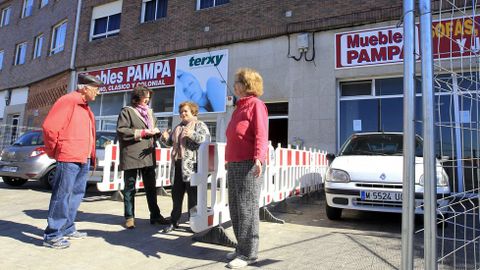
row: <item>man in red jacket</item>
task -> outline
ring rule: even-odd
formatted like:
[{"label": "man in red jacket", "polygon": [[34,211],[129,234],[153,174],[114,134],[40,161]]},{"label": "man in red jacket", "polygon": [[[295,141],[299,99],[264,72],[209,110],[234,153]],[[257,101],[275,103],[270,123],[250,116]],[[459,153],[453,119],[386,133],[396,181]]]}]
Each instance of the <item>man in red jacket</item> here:
[{"label": "man in red jacket", "polygon": [[95,121],[94,116],[87,103],[93,101],[98,94],[98,89],[103,83],[94,76],[79,74],[77,90],[62,96],[53,106],[42,125],[45,145],[45,150],[49,157],[57,160],[56,170],[52,186],[52,190],[47,219],[48,225],[44,233],[44,246],[58,249],[70,247],[69,239],[81,239],[87,237],[86,233],[77,231],[74,223],[78,208],[84,196],[89,165],[95,163]]}]

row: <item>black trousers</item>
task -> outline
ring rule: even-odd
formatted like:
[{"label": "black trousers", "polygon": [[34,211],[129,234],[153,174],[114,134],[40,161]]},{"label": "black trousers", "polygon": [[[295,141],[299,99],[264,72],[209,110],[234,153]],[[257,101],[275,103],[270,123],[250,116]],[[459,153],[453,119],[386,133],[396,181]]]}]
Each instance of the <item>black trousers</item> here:
[{"label": "black trousers", "polygon": [[188,211],[197,205],[197,186],[191,186],[189,182],[183,182],[183,176],[181,160],[175,160],[175,172],[172,190],[172,196],[173,208],[171,214],[171,224],[178,223],[182,213],[183,199],[186,191],[188,195]]},{"label": "black trousers", "polygon": [[146,193],[147,203],[150,214],[150,219],[155,219],[160,217],[160,210],[157,203],[156,183],[155,166],[147,167],[136,169],[124,170],[124,180],[125,186],[123,191],[124,201],[124,215],[126,219],[135,217],[135,196],[136,192],[135,185],[138,177],[140,173],[141,173],[145,191]]}]

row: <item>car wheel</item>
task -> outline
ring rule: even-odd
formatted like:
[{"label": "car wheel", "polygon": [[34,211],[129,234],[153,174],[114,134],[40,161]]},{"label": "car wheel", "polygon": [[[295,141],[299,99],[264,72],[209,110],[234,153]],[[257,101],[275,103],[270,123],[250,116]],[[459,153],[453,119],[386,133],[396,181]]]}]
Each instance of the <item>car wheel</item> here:
[{"label": "car wheel", "polygon": [[5,183],[11,186],[20,186],[24,184],[29,180],[27,179],[11,177],[4,177],[6,176],[2,177],[4,183]]},{"label": "car wheel", "polygon": [[326,209],[326,214],[328,219],[331,220],[337,220],[341,219],[342,209],[340,208],[330,207],[325,201]]},{"label": "car wheel", "polygon": [[46,188],[50,189],[52,188],[53,180],[55,175],[56,167],[52,167],[40,180],[41,182]]}]

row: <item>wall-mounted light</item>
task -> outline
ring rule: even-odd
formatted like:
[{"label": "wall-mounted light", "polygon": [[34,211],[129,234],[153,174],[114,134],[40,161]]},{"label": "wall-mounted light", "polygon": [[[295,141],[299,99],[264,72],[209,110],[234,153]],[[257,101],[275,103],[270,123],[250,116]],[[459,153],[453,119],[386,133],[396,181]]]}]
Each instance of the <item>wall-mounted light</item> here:
[{"label": "wall-mounted light", "polygon": [[210,27],[209,26],[205,26],[204,28],[204,32],[209,32],[210,31]]},{"label": "wall-mounted light", "polygon": [[289,10],[285,12],[285,17],[292,17],[292,12],[293,11]]},{"label": "wall-mounted light", "polygon": [[5,101],[5,105],[8,106],[9,106],[11,99],[11,94],[12,94],[11,90],[7,90],[4,97]]}]

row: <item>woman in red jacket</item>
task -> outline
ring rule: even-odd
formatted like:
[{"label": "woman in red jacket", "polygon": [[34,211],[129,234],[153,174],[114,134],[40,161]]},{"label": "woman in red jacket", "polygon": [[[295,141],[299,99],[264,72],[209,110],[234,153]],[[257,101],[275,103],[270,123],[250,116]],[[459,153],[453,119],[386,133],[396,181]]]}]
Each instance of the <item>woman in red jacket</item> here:
[{"label": "woman in red jacket", "polygon": [[259,202],[261,183],[261,178],[263,174],[263,165],[265,161],[268,147],[268,114],[266,106],[258,97],[263,94],[263,79],[257,71],[247,68],[236,71],[234,88],[235,95],[239,98],[226,131],[227,142],[226,149],[226,157],[228,172],[227,178],[228,182],[229,207],[234,233],[238,243],[235,251],[227,254],[227,259],[232,260],[226,267],[233,268],[240,268],[253,263],[257,260],[259,237]]}]

